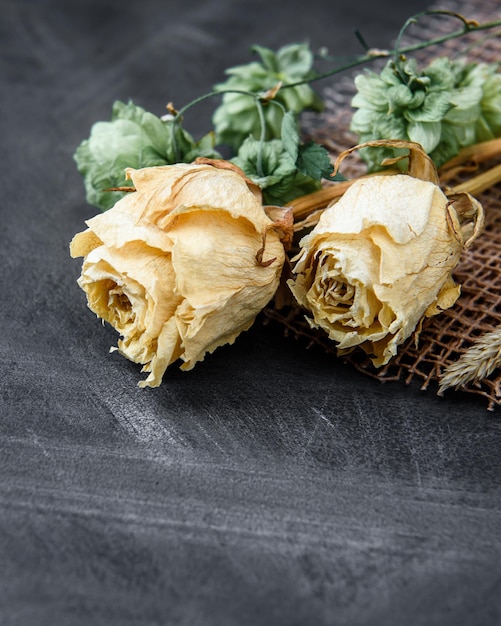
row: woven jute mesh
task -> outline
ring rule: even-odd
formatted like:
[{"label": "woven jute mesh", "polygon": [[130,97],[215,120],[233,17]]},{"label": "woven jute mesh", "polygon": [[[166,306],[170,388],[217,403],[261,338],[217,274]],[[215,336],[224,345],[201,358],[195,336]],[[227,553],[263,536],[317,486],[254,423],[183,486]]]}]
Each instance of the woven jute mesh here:
[{"label": "woven jute mesh", "polygon": [[[472,247],[464,251],[453,276],[461,286],[461,296],[454,306],[437,316],[425,320],[417,347],[413,336],[401,346],[397,355],[384,368],[376,369],[365,355],[356,351],[342,358],[359,370],[382,381],[418,382],[423,390],[438,390],[439,377],[447,366],[453,363],[483,334],[501,326],[501,188],[499,184],[478,196],[486,212],[485,230]],[[357,138],[348,131],[353,111],[349,104],[354,92],[353,76],[337,76],[332,86],[324,90],[326,105],[324,113],[306,117],[304,123],[306,134],[329,149],[333,156],[357,143]],[[452,58],[461,56],[473,61],[501,62],[501,37],[498,29],[496,36],[490,31],[474,33],[420,51],[413,56],[425,64],[437,56],[446,55]],[[307,348],[315,344],[335,355],[336,347],[323,331],[311,329],[305,318],[305,312],[296,306],[280,308],[270,307],[265,313],[267,318],[282,325],[286,333],[302,340]],[[499,0],[483,0],[479,2],[447,2],[429,8],[454,11],[479,22],[487,22],[499,19]],[[461,27],[460,23],[445,17],[434,18],[426,17],[411,27],[403,45],[431,39]],[[476,384],[463,387],[461,391],[485,397],[489,411],[501,405],[501,373],[498,368],[491,376]],[[347,170],[343,168],[343,174],[352,177],[366,172],[365,165],[360,161],[350,159]],[[447,182],[452,185],[466,180],[464,173],[461,178]],[[483,165],[483,169],[496,164],[491,162]],[[378,69],[377,61],[370,69]],[[457,392],[448,389],[445,395]]]}]

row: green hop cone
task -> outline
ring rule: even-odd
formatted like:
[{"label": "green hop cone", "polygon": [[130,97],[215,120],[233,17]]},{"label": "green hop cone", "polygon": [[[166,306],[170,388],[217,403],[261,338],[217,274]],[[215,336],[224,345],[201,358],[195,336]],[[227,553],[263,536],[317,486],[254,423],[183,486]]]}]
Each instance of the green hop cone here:
[{"label": "green hop cone", "polygon": [[[256,93],[265,93],[281,83],[285,85],[313,78],[313,55],[307,44],[291,44],[280,48],[277,52],[261,46],[255,46],[251,49],[258,54],[261,60],[230,68],[226,72],[229,76],[226,81],[215,86],[215,91],[235,90]],[[214,111],[213,121],[218,143],[226,144],[236,151],[247,137],[259,138],[261,131],[260,117],[253,97],[239,93],[225,93],[222,98],[222,104]],[[279,90],[274,99],[289,111],[297,114],[306,109],[321,110],[324,104],[319,96],[307,83],[293,87]],[[264,102],[264,114],[266,129],[265,140],[280,138],[283,109],[272,102]]]},{"label": "green hop cone", "polygon": [[260,146],[259,142],[249,136],[243,143],[236,157],[231,160],[236,165],[245,173],[248,178],[261,188],[263,195],[263,203],[269,205],[278,205],[283,206],[294,199],[317,190],[321,187],[320,181],[315,179],[299,170],[289,154],[285,149],[283,143],[280,139],[271,140]]},{"label": "green hop cone", "polygon": [[[456,155],[460,148],[501,135],[501,77],[497,72],[497,66],[480,63],[468,64],[442,57],[432,60],[429,66],[420,72],[414,59],[398,63],[390,60],[380,74],[368,71],[356,77],[355,82],[358,91],[351,102],[357,110],[352,117],[351,130],[358,134],[360,143],[381,139],[401,139],[419,143],[438,167]],[[364,148],[360,154],[366,161],[371,172],[380,169],[381,156],[390,158],[398,156],[398,150],[387,148],[384,155],[374,148]]]},{"label": "green hop cone", "polygon": [[113,104],[111,121],[99,121],[92,126],[90,137],[79,145],[74,156],[78,170],[83,177],[88,202],[104,211],[110,208],[124,195],[125,191],[108,191],[114,188],[131,186],[131,182],[125,178],[125,168],[129,167],[138,169],[175,163],[179,161],[190,162],[200,156],[219,158],[218,153],[214,149],[214,134],[208,134],[197,142],[179,125],[168,119],[165,121],[131,102],[127,104],[117,101]]}]

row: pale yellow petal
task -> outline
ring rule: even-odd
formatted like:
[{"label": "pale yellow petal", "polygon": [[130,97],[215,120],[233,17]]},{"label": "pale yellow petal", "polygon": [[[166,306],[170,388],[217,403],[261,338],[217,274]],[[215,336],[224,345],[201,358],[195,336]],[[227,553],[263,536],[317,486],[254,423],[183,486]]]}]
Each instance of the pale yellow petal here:
[{"label": "pale yellow petal", "polygon": [[230,170],[221,170],[209,165],[178,164],[174,166],[163,166],[141,170],[128,170],[136,187],[148,200],[140,216],[165,229],[175,216],[170,213],[180,206],[185,210],[193,208],[208,210],[227,211],[234,218],[244,218],[252,223],[259,233],[272,223],[263,210],[262,204],[248,186],[243,177]]},{"label": "pale yellow petal", "polygon": [[75,235],[70,243],[70,254],[73,258],[80,257],[84,257],[95,248],[103,244],[102,240],[90,229],[88,229]]},{"label": "pale yellow petal", "polygon": [[172,251],[172,259],[177,281],[177,292],[189,300],[193,306],[203,305],[225,298],[246,285],[266,286],[271,283],[275,284],[284,260],[284,251],[276,233],[270,233],[266,240],[264,259],[275,259],[271,265],[263,267],[257,263],[256,256],[262,244],[262,235],[258,235],[246,220],[233,219],[223,212],[201,212],[181,216],[172,226],[169,233],[174,243]]},{"label": "pale yellow petal", "polygon": [[89,228],[100,241],[110,247],[119,248],[134,242],[140,242],[150,247],[166,252],[170,251],[172,242],[167,233],[144,220],[138,223],[137,216],[128,211],[121,210],[130,203],[134,194],[130,194],[121,200],[111,209],[87,221]]},{"label": "pale yellow petal", "polygon": [[139,383],[139,387],[157,387],[161,384],[163,376],[168,366],[176,361],[181,356],[180,337],[175,318],[173,316],[165,322],[157,341],[156,351],[151,361],[143,370],[150,372],[147,378]]},{"label": "pale yellow petal", "polygon": [[212,305],[193,307],[186,299],[177,312],[178,327],[182,340],[182,358],[184,362],[182,369],[189,370],[208,353],[212,353],[216,348],[226,344],[232,344],[240,333],[249,329],[253,323],[256,316],[269,301],[273,295],[276,285],[271,284],[267,290],[257,286],[246,286],[235,292],[224,301],[216,302]]},{"label": "pale yellow petal", "polygon": [[406,243],[422,233],[427,224],[433,196],[441,191],[434,185],[425,181],[414,179],[406,175],[393,175],[391,176],[375,176],[361,179],[352,185],[336,204],[332,211],[328,210],[323,213],[315,230],[317,234],[326,232],[333,233],[359,233],[374,226],[381,226],[385,228],[392,239],[398,243]]}]

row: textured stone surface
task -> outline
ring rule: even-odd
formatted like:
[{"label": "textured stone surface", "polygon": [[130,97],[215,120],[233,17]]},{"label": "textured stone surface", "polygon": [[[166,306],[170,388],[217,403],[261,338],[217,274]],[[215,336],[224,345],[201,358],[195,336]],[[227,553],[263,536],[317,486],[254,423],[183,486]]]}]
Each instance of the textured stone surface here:
[{"label": "textured stone surface", "polygon": [[[68,257],[68,242],[95,210],[85,204],[82,182],[71,156],[96,119],[107,119],[114,99],[131,99],[160,115],[169,99],[179,107],[221,80],[224,67],[249,60],[248,47],[254,43],[275,47],[291,41],[309,39],[314,49],[326,44],[335,55],[360,51],[351,31],[358,27],[373,46],[387,46],[408,14],[425,7],[422,3],[371,3],[215,1],[117,3],[110,1],[2,1],[0,31],[2,202],[0,209],[1,355],[0,460],[0,620],[1,626],[250,625],[495,625],[501,620],[500,581],[501,421],[475,398],[459,396],[442,399],[411,386],[376,383],[316,350],[307,351],[272,327],[257,325],[230,347],[221,348],[188,374],[171,368],[161,389],[138,390],[139,368],[107,350],[117,338],[90,313],[76,284],[80,263]],[[212,105],[207,103],[190,113],[186,126],[196,135],[206,131]]]}]

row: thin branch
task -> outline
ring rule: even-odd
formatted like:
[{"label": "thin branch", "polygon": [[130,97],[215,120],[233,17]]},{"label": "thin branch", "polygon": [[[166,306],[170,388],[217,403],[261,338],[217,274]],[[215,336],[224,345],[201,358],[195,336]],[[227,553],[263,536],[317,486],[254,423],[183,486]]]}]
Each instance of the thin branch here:
[{"label": "thin branch", "polygon": [[263,165],[263,153],[264,145],[266,137],[266,121],[264,116],[263,107],[261,102],[258,97],[255,100],[260,122],[260,134],[256,166],[259,178],[264,176]]},{"label": "thin branch", "polygon": [[[374,61],[381,58],[387,58],[394,55],[397,48],[387,50],[381,50],[369,51],[368,54],[358,57],[354,60],[308,79],[286,84],[281,87],[282,90],[295,87],[303,84],[310,83],[327,78],[360,65]],[[470,25],[467,30],[463,29],[426,41],[404,47],[398,50],[399,54],[406,54],[435,45],[443,43],[449,40],[457,38],[466,34],[501,26],[501,20],[475,25]]]}]

